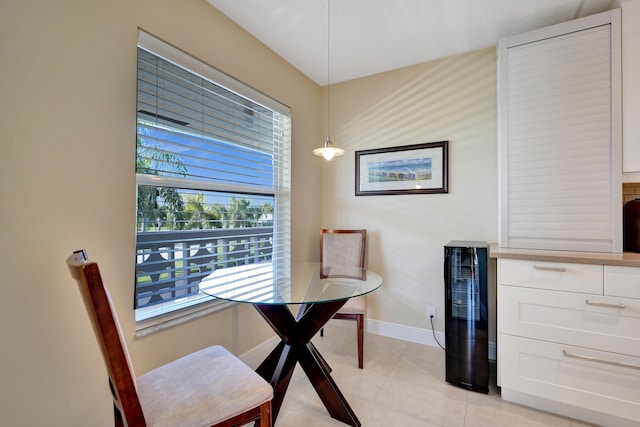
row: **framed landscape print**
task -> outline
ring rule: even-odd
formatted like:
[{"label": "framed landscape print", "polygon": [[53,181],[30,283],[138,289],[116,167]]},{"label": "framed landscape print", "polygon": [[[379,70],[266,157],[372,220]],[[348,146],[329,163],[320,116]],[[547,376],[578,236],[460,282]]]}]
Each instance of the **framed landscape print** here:
[{"label": "framed landscape print", "polygon": [[355,151],[356,196],[373,195],[440,193],[448,193],[448,175],[447,171],[448,157],[448,141],[437,142]]}]

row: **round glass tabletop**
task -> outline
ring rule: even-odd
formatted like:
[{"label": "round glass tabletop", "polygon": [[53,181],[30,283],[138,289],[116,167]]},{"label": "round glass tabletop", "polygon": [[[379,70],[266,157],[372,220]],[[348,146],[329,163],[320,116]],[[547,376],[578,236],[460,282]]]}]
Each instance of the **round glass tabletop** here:
[{"label": "round glass tabletop", "polygon": [[283,271],[278,274],[277,267],[270,263],[259,263],[218,269],[201,281],[199,287],[201,292],[214,297],[230,301],[257,304],[305,304],[341,300],[369,293],[379,288],[383,279],[376,273],[370,270],[343,266],[324,266],[321,273],[319,262],[311,263],[291,263],[291,272]]}]

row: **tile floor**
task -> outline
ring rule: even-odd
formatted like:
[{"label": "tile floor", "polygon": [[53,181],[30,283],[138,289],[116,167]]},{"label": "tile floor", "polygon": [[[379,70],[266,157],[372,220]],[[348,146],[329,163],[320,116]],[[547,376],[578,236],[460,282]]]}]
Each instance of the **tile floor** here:
[{"label": "tile floor", "polygon": [[[355,328],[327,325],[324,337],[317,336],[312,340],[333,369],[332,376],[349,402],[364,427],[425,427],[440,426],[471,427],[528,427],[541,426],[584,427],[590,424],[502,401],[495,385],[495,377],[489,395],[472,392],[450,385],[444,381],[445,371],[445,353],[438,347],[432,347],[370,334],[365,335],[365,354],[363,371],[357,368]],[[295,370],[275,427],[344,427],[344,424],[331,418],[299,366]]]}]

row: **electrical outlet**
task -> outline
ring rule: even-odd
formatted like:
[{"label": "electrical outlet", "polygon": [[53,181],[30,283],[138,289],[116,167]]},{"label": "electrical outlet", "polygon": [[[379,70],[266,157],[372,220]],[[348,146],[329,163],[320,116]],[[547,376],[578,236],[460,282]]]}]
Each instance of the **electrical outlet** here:
[{"label": "electrical outlet", "polygon": [[429,306],[427,310],[427,314],[429,319],[433,319],[434,322],[438,321],[437,320],[437,311],[436,307],[432,306]]}]

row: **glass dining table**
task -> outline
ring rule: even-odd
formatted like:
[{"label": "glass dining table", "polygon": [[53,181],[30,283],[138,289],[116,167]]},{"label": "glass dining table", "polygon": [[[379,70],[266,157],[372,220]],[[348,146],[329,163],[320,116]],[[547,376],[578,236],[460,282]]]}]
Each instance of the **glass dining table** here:
[{"label": "glass dining table", "polygon": [[371,270],[342,266],[320,266],[320,263],[292,263],[290,272],[270,263],[261,263],[222,269],[204,279],[200,284],[200,291],[214,297],[235,302],[252,304],[281,339],[279,343],[259,366],[256,371],[273,386],[272,419],[275,423],[295,367],[299,363],[331,417],[352,426],[361,426],[360,422],[331,376],[331,368],[310,340],[350,298],[373,292],[381,286],[382,278]]}]

